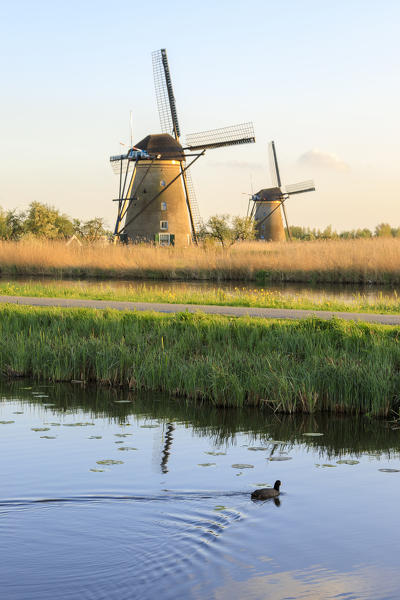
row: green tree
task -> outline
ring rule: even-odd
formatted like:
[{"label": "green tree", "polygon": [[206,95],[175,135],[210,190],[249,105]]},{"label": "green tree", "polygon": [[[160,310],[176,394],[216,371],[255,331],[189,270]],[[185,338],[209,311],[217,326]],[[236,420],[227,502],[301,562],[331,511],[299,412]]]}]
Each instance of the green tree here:
[{"label": "green tree", "polygon": [[205,235],[220,242],[223,247],[228,247],[239,241],[249,240],[255,238],[255,230],[254,221],[249,217],[231,217],[227,214],[210,216],[203,229],[203,237]]},{"label": "green tree", "polygon": [[6,239],[15,241],[19,240],[22,236],[24,232],[24,221],[26,217],[24,212],[17,213],[15,209],[7,211],[6,216],[6,223],[7,237]]},{"label": "green tree", "polygon": [[392,231],[391,226],[387,223],[381,223],[376,226],[375,231],[375,236],[380,237],[391,237],[392,235]]},{"label": "green tree", "polygon": [[255,238],[255,225],[254,220],[250,217],[243,217],[235,216],[232,220],[232,243],[238,241],[242,241],[251,240]]},{"label": "green tree", "polygon": [[24,220],[25,216],[24,213],[17,213],[16,210],[12,210],[6,211],[0,207],[0,239],[5,240],[11,240],[15,241],[19,239],[22,235],[24,231]]},{"label": "green tree", "polygon": [[72,222],[68,216],[63,214],[53,207],[37,202],[31,202],[24,225],[25,232],[34,236],[48,239],[67,238],[73,235],[74,230]]},{"label": "green tree", "polygon": [[96,217],[92,219],[87,221],[81,221],[74,218],[73,225],[75,235],[85,241],[89,243],[94,243],[99,241],[105,237],[110,237],[111,233],[107,230],[103,219],[99,217]]}]

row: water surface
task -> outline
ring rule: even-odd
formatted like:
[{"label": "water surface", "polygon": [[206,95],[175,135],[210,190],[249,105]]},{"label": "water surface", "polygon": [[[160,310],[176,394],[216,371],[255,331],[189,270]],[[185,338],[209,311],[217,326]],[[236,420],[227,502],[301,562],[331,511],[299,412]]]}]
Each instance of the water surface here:
[{"label": "water surface", "polygon": [[[27,382],[1,387],[0,420],[1,491],[0,502],[0,578],[3,597],[12,600],[82,599],[181,598],[319,599],[342,598],[390,599],[400,597],[397,527],[400,480],[400,431],[396,423],[345,417],[283,417],[256,409],[220,410],[204,405],[180,402],[156,395],[140,396],[93,389],[84,390],[80,385],[40,386]],[[253,502],[249,493],[258,486],[272,485],[278,477],[283,483],[280,501]]]},{"label": "water surface", "polygon": [[235,293],[240,292],[254,292],[267,291],[279,294],[284,298],[302,297],[315,301],[327,300],[353,304],[360,301],[360,297],[371,303],[381,301],[383,297],[396,303],[400,292],[399,286],[393,286],[350,284],[335,284],[275,283],[258,284],[254,282],[238,281],[222,281],[218,282],[210,281],[130,280],[103,279],[99,280],[87,279],[63,279],[47,277],[42,278],[20,277],[16,278],[0,279],[0,281],[10,283],[31,283],[36,284],[41,282],[45,285],[56,285],[64,288],[75,287],[80,287],[84,290],[98,289],[102,287],[106,292],[113,291],[122,293],[128,290],[133,293],[137,290],[141,290],[145,287],[149,291],[154,289],[157,291],[162,290],[166,293],[171,292],[172,294],[193,292],[200,293],[215,292],[219,290]]}]

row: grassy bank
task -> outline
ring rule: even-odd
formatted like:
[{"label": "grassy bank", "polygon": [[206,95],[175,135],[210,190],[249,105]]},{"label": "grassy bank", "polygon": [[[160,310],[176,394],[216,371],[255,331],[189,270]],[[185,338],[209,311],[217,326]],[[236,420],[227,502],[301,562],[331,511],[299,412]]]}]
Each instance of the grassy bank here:
[{"label": "grassy bank", "polygon": [[32,296],[39,297],[126,301],[231,306],[318,310],[367,313],[396,314],[400,313],[400,298],[396,291],[385,294],[381,293],[377,298],[371,299],[362,294],[354,294],[352,298],[335,300],[322,294],[317,298],[311,293],[304,292],[296,294],[291,294],[259,288],[251,289],[236,287],[232,289],[194,289],[190,285],[180,284],[180,288],[150,285],[139,283],[114,286],[107,284],[83,282],[77,283],[60,281],[44,282],[0,282],[0,295]]},{"label": "grassy bank", "polygon": [[0,366],[3,377],[26,376],[42,381],[58,381],[76,379],[142,390],[161,390],[184,397],[210,400],[214,405],[237,406],[261,404],[283,412],[327,410],[335,412],[360,412],[386,416],[400,405],[400,328],[357,324],[337,320],[323,321],[316,319],[295,322],[240,319],[183,314],[130,313],[76,309],[50,309],[3,306],[0,310]]},{"label": "grassy bank", "polygon": [[322,240],[306,242],[280,243],[269,243],[255,242],[238,244],[225,250],[217,246],[204,246],[185,248],[164,248],[152,246],[76,246],[72,244],[68,246],[63,242],[0,242],[0,269],[2,275],[45,275],[61,277],[144,278],[195,280],[244,280],[264,282],[380,283],[400,283],[400,238],[377,238],[364,240]]}]

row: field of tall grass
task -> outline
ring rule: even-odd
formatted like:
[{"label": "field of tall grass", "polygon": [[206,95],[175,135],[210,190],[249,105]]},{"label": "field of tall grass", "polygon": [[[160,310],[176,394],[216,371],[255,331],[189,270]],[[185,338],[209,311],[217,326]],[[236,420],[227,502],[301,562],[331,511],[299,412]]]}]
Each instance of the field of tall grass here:
[{"label": "field of tall grass", "polygon": [[61,381],[80,380],[137,390],[161,390],[177,396],[211,401],[214,405],[225,406],[263,405],[277,412],[306,412],[322,411],[360,413],[382,416],[400,408],[400,328],[348,322],[337,320],[323,321],[316,318],[299,321],[266,321],[261,319],[231,318],[182,313],[174,315],[79,309],[36,308],[5,305],[0,307],[0,372],[3,378],[25,376],[38,381]]},{"label": "field of tall grass", "polygon": [[2,275],[48,275],[61,277],[135,278],[213,280],[250,280],[261,282],[291,281],[296,282],[373,283],[400,283],[400,238],[374,238],[376,239],[302,241],[290,243],[272,243],[252,242],[238,244],[228,249],[213,245],[185,248],[169,248],[140,245],[125,246],[102,245],[68,246],[63,242],[46,242],[36,241],[0,243],[0,269]]}]

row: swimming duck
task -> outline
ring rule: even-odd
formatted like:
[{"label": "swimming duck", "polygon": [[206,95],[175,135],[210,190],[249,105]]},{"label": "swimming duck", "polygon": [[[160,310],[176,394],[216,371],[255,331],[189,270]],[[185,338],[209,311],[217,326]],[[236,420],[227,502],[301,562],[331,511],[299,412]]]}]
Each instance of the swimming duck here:
[{"label": "swimming duck", "polygon": [[252,499],[260,500],[264,500],[278,497],[280,493],[281,480],[276,480],[273,488],[263,488],[255,490],[251,495]]}]

